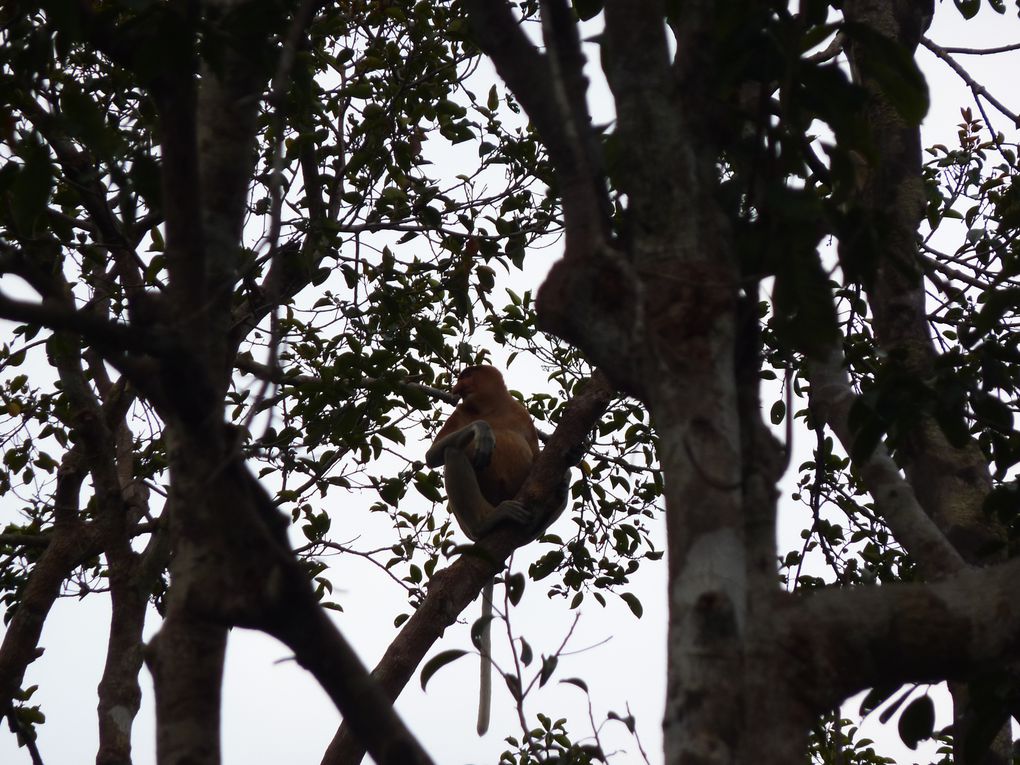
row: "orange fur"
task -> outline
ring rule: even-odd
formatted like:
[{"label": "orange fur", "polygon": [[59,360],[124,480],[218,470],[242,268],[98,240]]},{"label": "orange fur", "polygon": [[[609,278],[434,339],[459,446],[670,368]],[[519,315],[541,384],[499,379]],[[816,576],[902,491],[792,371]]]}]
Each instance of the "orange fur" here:
[{"label": "orange fur", "polygon": [[452,392],[461,396],[461,401],[437,435],[435,441],[478,420],[485,420],[492,428],[497,441],[489,465],[477,470],[479,488],[488,502],[494,506],[515,496],[527,478],[532,463],[539,450],[538,436],[531,417],[525,408],[511,396],[499,371],[492,366],[473,366],[462,371]]}]

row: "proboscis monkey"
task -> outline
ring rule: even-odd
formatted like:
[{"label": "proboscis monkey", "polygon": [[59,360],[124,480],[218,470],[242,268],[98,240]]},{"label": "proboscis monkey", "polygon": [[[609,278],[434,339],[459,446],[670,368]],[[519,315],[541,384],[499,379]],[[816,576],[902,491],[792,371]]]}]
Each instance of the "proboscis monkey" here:
[{"label": "proboscis monkey", "polygon": [[[452,390],[462,399],[426,453],[426,463],[433,468],[443,465],[450,509],[466,536],[473,541],[480,539],[499,523],[512,522],[528,526],[534,522],[533,514],[514,498],[526,479],[538,450],[538,435],[532,420],[526,409],[509,394],[500,371],[490,366],[472,366],[463,370]],[[479,643],[481,662],[477,731],[481,736],[487,731],[491,704],[491,642],[489,624],[491,620],[493,584],[489,581],[482,593],[482,626]]]}]

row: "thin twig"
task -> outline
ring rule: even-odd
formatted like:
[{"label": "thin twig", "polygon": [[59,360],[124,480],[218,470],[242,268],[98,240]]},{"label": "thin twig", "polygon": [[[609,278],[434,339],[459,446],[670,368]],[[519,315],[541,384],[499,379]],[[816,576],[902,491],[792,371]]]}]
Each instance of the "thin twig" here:
[{"label": "thin twig", "polygon": [[947,63],[970,88],[975,95],[983,96],[1016,126],[1020,127],[1020,116],[1010,110],[990,93],[984,86],[979,83],[967,72],[965,68],[949,55],[948,51],[926,37],[922,37],[921,43],[935,55]]},{"label": "thin twig", "polygon": [[1020,43],[1006,45],[990,48],[945,47],[942,49],[947,53],[953,54],[974,55],[990,55],[1020,50]]},{"label": "thin twig", "polygon": [[[237,369],[264,380],[268,380],[283,385],[313,385],[322,382],[319,378],[308,375],[289,375],[279,368],[273,368],[255,361],[247,357],[240,357],[234,362]],[[459,397],[448,391],[409,381],[397,381],[397,386],[404,390],[422,393],[434,399],[448,403],[455,404],[459,403]],[[378,383],[379,379],[365,376],[360,379],[366,387]]]},{"label": "thin twig", "polygon": [[16,718],[14,710],[10,710],[7,714],[10,730],[15,734],[17,738],[27,749],[33,765],[45,765],[38,748],[34,732],[24,731],[20,722]]}]

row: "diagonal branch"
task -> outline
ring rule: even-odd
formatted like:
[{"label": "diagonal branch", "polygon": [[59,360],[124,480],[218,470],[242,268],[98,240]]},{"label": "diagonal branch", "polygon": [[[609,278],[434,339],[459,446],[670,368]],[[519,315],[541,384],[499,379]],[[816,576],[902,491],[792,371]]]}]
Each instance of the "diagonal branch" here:
[{"label": "diagonal branch", "polygon": [[479,46],[492,59],[497,71],[522,105],[539,134],[557,173],[565,213],[568,252],[590,252],[609,238],[608,200],[585,94],[587,81],[583,73],[584,59],[571,13],[562,0],[547,0],[543,4],[543,26],[549,51],[544,55],[528,40],[506,0],[469,0],[467,5]]},{"label": "diagonal branch", "polygon": [[[858,40],[849,46],[848,55],[869,98],[863,114],[869,125],[876,155],[852,202],[867,224],[840,237],[840,262],[873,263],[873,273],[865,280],[877,345],[887,358],[883,365],[894,374],[924,380],[936,379],[938,352],[930,331],[925,303],[924,270],[916,238],[926,205],[919,126],[892,107],[887,93],[875,70],[854,63],[869,61],[869,49]],[[982,509],[993,483],[985,454],[974,437],[959,445],[950,440],[929,407],[924,402],[898,441],[896,459],[910,482],[918,501],[965,561],[979,564],[1002,557],[1006,543],[1005,528]],[[848,22],[863,25],[899,45],[912,56],[927,22],[922,5],[908,0],[879,4],[864,0],[846,0],[844,11]]]},{"label": "diagonal branch", "polygon": [[[866,459],[853,463],[863,484],[875,501],[876,508],[896,538],[916,561],[927,577],[934,578],[958,571],[965,565],[963,559],[919,503],[911,485],[901,476],[898,467],[881,442]],[[843,364],[843,354],[834,349],[825,360],[809,361],[810,396],[811,408],[834,432],[847,454],[853,454],[853,436],[849,424],[849,414],[856,397],[850,385],[849,376]]]},{"label": "diagonal branch", "polygon": [[86,475],[85,457],[81,448],[75,446],[65,454],[58,472],[54,498],[55,530],[47,539],[48,543],[36,562],[0,644],[0,719],[10,710],[13,698],[19,689],[27,667],[37,656],[37,646],[46,617],[60,593],[61,586],[74,569],[85,560],[98,554],[102,550],[95,527],[83,525],[78,518],[79,492]]},{"label": "diagonal branch", "polygon": [[[447,568],[435,573],[429,583],[426,597],[392,642],[372,673],[390,700],[397,698],[430,648],[503,566],[512,551],[531,540],[525,529],[503,526],[476,545],[479,554],[464,555]],[[535,463],[528,479],[517,498],[527,506],[550,512],[565,472],[571,466],[566,456],[576,452],[605,410],[614,395],[613,389],[601,374],[596,373],[587,386],[567,404],[559,425]],[[323,757],[322,765],[356,765],[364,756],[364,747],[346,721],[340,728]]]},{"label": "diagonal branch", "polygon": [[[1015,127],[1020,127],[1020,115],[1010,110],[981,84],[969,74],[965,68],[950,55],[951,51],[966,53],[978,52],[970,49],[953,49],[943,48],[926,37],[922,37],[921,42],[923,46],[944,62],[958,75],[977,97],[983,97],[1012,122]],[[1015,50],[1017,46],[1006,46],[1006,50]],[[1001,52],[1001,49],[994,49],[990,52]]]}]

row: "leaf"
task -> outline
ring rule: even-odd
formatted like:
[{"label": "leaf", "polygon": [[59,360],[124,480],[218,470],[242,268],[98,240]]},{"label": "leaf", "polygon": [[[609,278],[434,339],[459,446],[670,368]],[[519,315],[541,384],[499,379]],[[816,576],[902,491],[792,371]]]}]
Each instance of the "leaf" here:
[{"label": "leaf", "polygon": [[165,241],[158,226],[151,228],[150,234],[152,242],[147,251],[154,252],[163,252],[165,249]]},{"label": "leaf", "polygon": [[545,685],[554,672],[558,664],[558,657],[554,656],[543,657],[542,666],[540,673],[540,687]]},{"label": "leaf", "polygon": [[563,684],[568,684],[573,685],[579,688],[586,693],[590,693],[587,685],[582,679],[578,678],[567,678],[560,681],[559,682]]},{"label": "leaf", "polygon": [[129,176],[133,184],[134,191],[138,193],[148,206],[156,212],[162,208],[162,173],[159,163],[150,155],[143,153],[138,153],[133,156],[129,172]]},{"label": "leaf", "polygon": [[954,0],[955,5],[961,14],[965,19],[971,19],[978,13],[981,4],[979,0]]},{"label": "leaf", "polygon": [[1009,406],[996,397],[982,391],[973,391],[971,401],[974,412],[984,426],[989,427],[1004,433],[1010,433],[1013,425],[1013,413]]},{"label": "leaf", "polygon": [[540,580],[546,577],[554,571],[564,558],[564,554],[562,550],[553,550],[543,556],[529,567],[529,573],[532,579],[536,581]]},{"label": "leaf", "polygon": [[470,631],[471,642],[475,647],[480,649],[484,632],[489,628],[490,623],[494,618],[491,614],[477,618],[472,624]]},{"label": "leaf", "polygon": [[935,717],[935,710],[933,701],[927,694],[912,701],[904,710],[899,719],[898,726],[899,734],[905,745],[912,750],[916,749],[918,742],[932,737],[934,733]]},{"label": "leaf", "polygon": [[33,685],[15,693],[15,698],[20,701],[28,701],[38,689],[39,685]]},{"label": "leaf", "polygon": [[643,607],[639,599],[632,593],[622,593],[620,596],[637,618],[641,618],[643,614]]},{"label": "leaf", "polygon": [[438,670],[465,655],[467,651],[456,649],[451,649],[439,653],[431,659],[423,666],[420,677],[420,686],[424,691],[427,683]]},{"label": "leaf", "polygon": [[632,734],[635,732],[635,719],[633,715],[628,715],[623,717],[613,711],[609,711],[607,714],[607,719],[612,720],[617,720],[623,723]]},{"label": "leaf", "polygon": [[102,156],[106,156],[116,148],[118,135],[107,128],[103,114],[97,106],[93,98],[83,92],[76,83],[66,83],[63,88],[60,98],[61,109],[70,128],[71,134]]},{"label": "leaf", "polygon": [[417,584],[423,582],[423,576],[421,568],[419,566],[412,564],[409,569],[409,574],[407,578],[413,583]]},{"label": "leaf", "polygon": [[46,717],[36,705],[32,707],[22,707],[16,710],[15,713],[22,724],[33,725],[41,725],[45,723]]},{"label": "leaf", "polygon": [[520,657],[521,663],[525,666],[529,666],[533,658],[533,651],[529,643],[521,637],[521,644]]},{"label": "leaf", "polygon": [[861,701],[859,708],[859,715],[863,717],[876,709],[887,701],[900,688],[899,684],[891,686],[878,686],[871,688]]},{"label": "leaf", "polygon": [[414,487],[418,493],[430,501],[438,503],[442,500],[442,495],[438,487],[429,477],[419,473],[414,480]]},{"label": "leaf", "polygon": [[585,21],[592,19],[602,11],[603,7],[603,0],[573,0],[572,4],[580,20]]},{"label": "leaf", "polygon": [[503,673],[502,677],[506,686],[510,692],[512,697],[516,701],[520,701],[522,698],[520,683],[517,677],[509,673]]},{"label": "leaf", "polygon": [[783,422],[786,414],[786,406],[784,401],[780,400],[775,402],[771,408],[770,417],[772,424],[777,425]]},{"label": "leaf", "polygon": [[22,143],[18,151],[24,159],[24,163],[11,184],[9,198],[10,208],[17,225],[27,232],[32,232],[36,221],[46,207],[53,190],[54,180],[53,167],[47,150],[40,144],[34,141]]},{"label": "leaf", "polygon": [[509,576],[507,581],[508,595],[511,605],[518,605],[522,597],[526,584],[526,579],[522,573],[518,572]]}]

